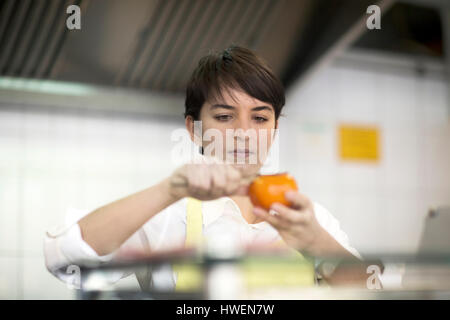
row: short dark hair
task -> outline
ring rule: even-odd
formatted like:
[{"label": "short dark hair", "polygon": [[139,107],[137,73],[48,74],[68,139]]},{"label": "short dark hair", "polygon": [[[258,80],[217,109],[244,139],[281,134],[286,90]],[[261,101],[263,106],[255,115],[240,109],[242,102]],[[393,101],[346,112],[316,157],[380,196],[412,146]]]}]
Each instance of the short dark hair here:
[{"label": "short dark hair", "polygon": [[273,106],[276,120],[277,120],[285,103],[285,94],[283,85],[263,59],[258,56],[252,51],[243,47],[234,45],[220,52],[213,52],[201,58],[197,66],[193,72],[186,89],[185,112],[185,117],[192,116],[195,120],[199,120],[200,112],[205,101],[222,98],[222,90],[233,89],[243,91],[252,97],[270,104]]}]

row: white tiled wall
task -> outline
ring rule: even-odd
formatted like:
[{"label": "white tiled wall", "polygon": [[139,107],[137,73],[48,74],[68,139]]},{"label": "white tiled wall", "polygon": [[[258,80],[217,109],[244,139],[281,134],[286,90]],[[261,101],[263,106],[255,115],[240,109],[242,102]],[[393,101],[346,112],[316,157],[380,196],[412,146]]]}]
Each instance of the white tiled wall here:
[{"label": "white tiled wall", "polygon": [[[324,70],[304,87],[291,89],[288,93],[285,114],[280,123],[280,145],[282,166],[295,176],[302,191],[329,209],[338,219],[354,245],[362,252],[414,250],[418,242],[424,214],[430,205],[450,204],[450,132],[447,95],[447,86],[444,82],[425,77],[379,73],[375,70],[358,70],[334,65]],[[183,121],[171,122],[152,119],[124,119],[76,114],[35,112],[19,107],[16,111],[0,110],[0,298],[65,299],[73,298],[73,292],[46,272],[42,254],[42,241],[45,230],[64,220],[64,214],[67,207],[92,209],[151,185],[171,172],[173,167],[169,157],[173,144],[169,139],[174,128],[183,128]],[[376,124],[381,130],[381,159],[378,164],[342,163],[337,156],[337,125],[341,123]]]},{"label": "white tiled wall", "polygon": [[[295,175],[302,190],[316,201],[326,206],[340,221],[343,228],[348,234],[353,244],[363,253],[413,251],[417,248],[424,217],[429,206],[450,205],[450,104],[447,100],[448,83],[432,77],[409,74],[381,73],[376,70],[351,68],[335,64],[323,70],[305,86],[292,88],[288,93],[285,114],[280,130],[287,126],[287,135],[296,139],[285,140],[281,144],[282,163]],[[346,163],[338,160],[337,127],[341,123],[377,125],[380,130],[381,159],[377,164],[363,163]]]},{"label": "white tiled wall", "polygon": [[18,299],[20,292],[18,291],[22,289],[21,282],[19,271],[21,264],[21,259],[15,256],[15,254],[10,253],[6,253],[3,251],[0,257],[0,299]]}]

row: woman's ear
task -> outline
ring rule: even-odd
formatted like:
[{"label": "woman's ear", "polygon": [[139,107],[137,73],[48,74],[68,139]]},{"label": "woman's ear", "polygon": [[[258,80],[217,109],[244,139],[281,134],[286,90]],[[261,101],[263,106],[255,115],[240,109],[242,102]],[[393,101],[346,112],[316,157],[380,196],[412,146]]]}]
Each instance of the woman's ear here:
[{"label": "woman's ear", "polygon": [[275,139],[278,131],[278,118],[275,122],[275,126],[273,130],[274,130],[273,133],[272,139]]},{"label": "woman's ear", "polygon": [[191,140],[194,141],[194,120],[192,116],[188,115],[185,119],[185,124],[186,128],[189,133]]},{"label": "woman's ear", "polygon": [[200,120],[196,120],[191,116],[187,116],[185,120],[185,122],[186,128],[189,133],[191,140],[194,144],[196,144],[201,147],[202,145],[202,123]]}]

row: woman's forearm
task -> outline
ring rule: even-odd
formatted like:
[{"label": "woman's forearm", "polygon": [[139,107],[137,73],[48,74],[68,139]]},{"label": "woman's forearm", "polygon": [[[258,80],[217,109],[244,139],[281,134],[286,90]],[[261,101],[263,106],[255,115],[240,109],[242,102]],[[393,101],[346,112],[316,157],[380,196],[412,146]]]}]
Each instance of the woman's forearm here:
[{"label": "woman's forearm", "polygon": [[156,214],[173,203],[178,200],[171,195],[169,188],[169,179],[166,179],[161,182],[153,186],[111,203],[99,208],[78,221],[83,239],[95,250],[98,255],[105,255],[111,253],[117,249],[146,222]]},{"label": "woman's forearm", "polygon": [[171,176],[154,186],[104,206],[92,212],[78,222],[83,239],[100,255],[107,255],[117,249],[152,217],[175,202],[185,197],[192,197],[202,200],[213,200],[225,196],[246,193],[242,187],[248,183],[237,169],[231,165],[203,163],[199,164],[186,164],[178,168]]}]

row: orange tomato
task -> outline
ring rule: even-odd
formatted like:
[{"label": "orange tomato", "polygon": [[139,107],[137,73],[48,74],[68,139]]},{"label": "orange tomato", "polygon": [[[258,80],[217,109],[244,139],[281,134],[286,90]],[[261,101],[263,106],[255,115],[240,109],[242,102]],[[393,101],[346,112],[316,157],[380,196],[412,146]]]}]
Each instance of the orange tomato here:
[{"label": "orange tomato", "polygon": [[287,173],[281,173],[283,174],[264,175],[259,176],[253,180],[248,189],[249,196],[254,206],[257,206],[269,210],[271,205],[276,202],[289,206],[291,205],[290,202],[285,199],[284,192],[291,190],[298,190],[298,188],[295,179]]}]

